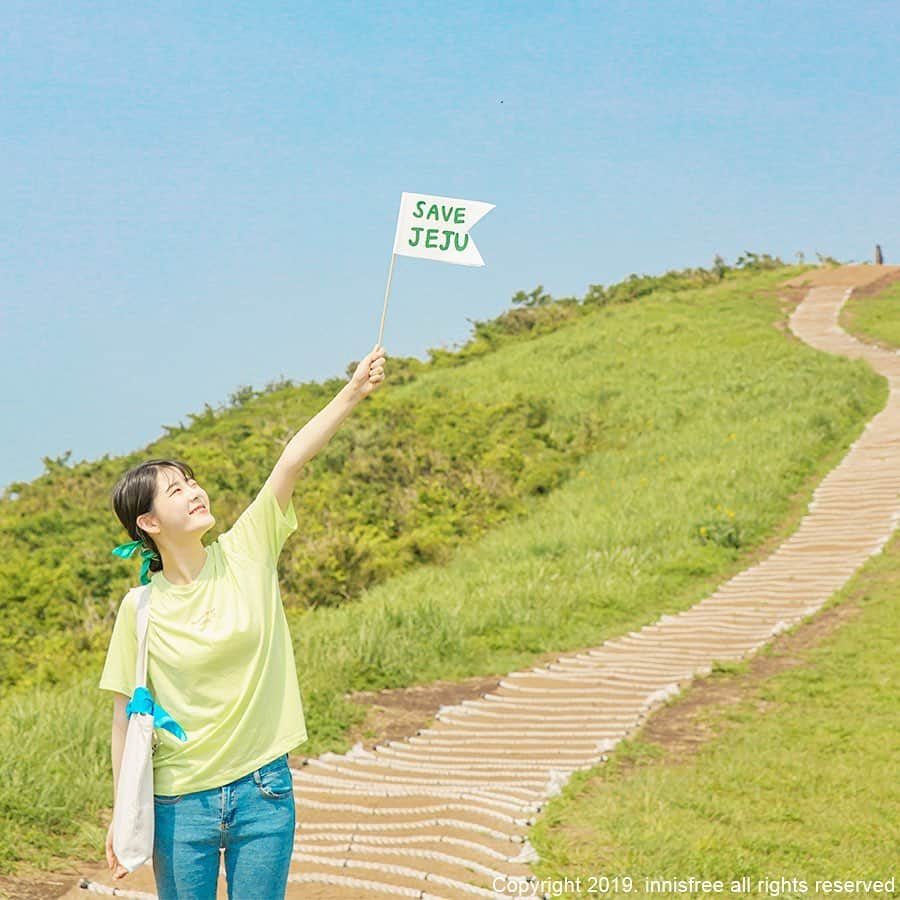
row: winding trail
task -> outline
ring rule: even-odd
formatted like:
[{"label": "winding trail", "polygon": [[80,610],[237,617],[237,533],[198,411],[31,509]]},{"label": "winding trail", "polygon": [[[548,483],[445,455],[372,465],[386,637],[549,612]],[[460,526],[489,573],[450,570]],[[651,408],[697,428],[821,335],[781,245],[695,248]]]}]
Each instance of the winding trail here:
[{"label": "winding trail", "polygon": [[[444,899],[514,896],[513,879],[534,879],[529,864],[537,858],[525,835],[547,799],[557,793],[573,771],[596,766],[617,743],[640,727],[652,708],[681,690],[695,675],[709,672],[714,661],[745,659],[781,631],[815,613],[869,557],[881,550],[900,521],[900,354],[860,342],[837,327],[838,312],[853,290],[900,274],[900,266],[847,266],[809,272],[784,287],[812,285],[788,321],[795,336],[821,351],[865,360],[889,381],[889,399],[841,461],[819,485],[797,530],[766,559],[739,573],[693,607],[585,651],[562,656],[546,667],[509,674],[494,693],[441,710],[433,727],[370,752],[357,745],[345,755],[325,754],[294,770],[298,828],[287,897],[326,900],[391,896]],[[116,885],[119,896],[156,897],[149,863]],[[108,872],[102,870],[84,888],[72,887],[65,898],[112,893]],[[224,875],[220,880],[219,897],[225,897]]]}]

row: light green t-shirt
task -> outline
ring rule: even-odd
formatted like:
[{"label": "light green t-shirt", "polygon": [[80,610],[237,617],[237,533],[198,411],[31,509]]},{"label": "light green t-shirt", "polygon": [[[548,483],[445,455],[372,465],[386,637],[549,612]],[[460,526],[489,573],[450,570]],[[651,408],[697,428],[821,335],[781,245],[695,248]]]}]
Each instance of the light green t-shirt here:
[{"label": "light green t-shirt", "polygon": [[[154,792],[163,795],[190,793],[224,785],[253,771],[308,740],[292,645],[278,583],[277,560],[287,537],[299,527],[292,501],[283,514],[268,480],[231,528],[206,547],[207,559],[197,578],[188,585],[170,584],[159,571],[151,575],[147,686],[153,696],[182,727],[188,739],[184,742],[164,728],[155,729],[160,742],[154,757]],[[137,590],[130,591],[120,604],[98,688],[132,696],[135,682]]]}]

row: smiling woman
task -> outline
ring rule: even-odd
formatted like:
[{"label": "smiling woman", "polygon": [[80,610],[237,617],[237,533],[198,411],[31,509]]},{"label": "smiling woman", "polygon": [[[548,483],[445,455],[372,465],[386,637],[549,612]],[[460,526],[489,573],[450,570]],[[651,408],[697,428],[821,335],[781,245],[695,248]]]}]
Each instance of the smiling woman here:
[{"label": "smiling woman", "polygon": [[[266,897],[282,897],[290,863],[295,822],[292,792],[274,799],[248,787],[308,737],[291,640],[282,606],[276,564],[285,540],[298,526],[292,503],[282,510],[269,479],[231,527],[206,547],[200,539],[215,524],[208,497],[188,464],[172,459],[152,459],[126,472],[113,490],[113,508],[127,530],[161,557],[146,581],[150,584],[146,682],[150,695],[182,726],[185,737],[179,738],[158,727],[153,762],[154,820],[153,870],[160,898],[177,897],[187,887],[200,889],[197,897],[215,897],[220,847],[225,850],[226,871],[233,884],[253,883]],[[112,741],[114,782],[118,785],[127,719],[120,714],[121,703],[135,692],[136,634],[136,590],[120,603],[99,687],[117,694]],[[107,838],[107,859],[117,878],[126,874],[115,854],[112,825]],[[239,857],[249,861],[237,867]]]},{"label": "smiling woman", "polygon": [[[222,849],[230,896],[283,898],[292,854],[295,819],[292,778],[287,762],[288,753],[308,739],[292,643],[280,594],[277,564],[284,542],[299,527],[291,497],[300,469],[330,438],[352,409],[384,381],[384,349],[375,345],[337,396],[288,442],[267,480],[231,527],[205,547],[201,538],[215,525],[210,498],[187,463],[176,459],[152,458],[125,472],[113,489],[111,506],[133,541],[112,551],[127,557],[140,546],[146,563],[140,580],[149,587],[146,687],[154,699],[183,729],[185,740],[160,727],[153,757],[154,824],[153,869],[160,900],[191,894],[199,900],[215,900]],[[137,591],[131,590],[119,606],[99,687],[115,694],[112,735],[113,787],[118,784],[127,725],[126,702],[135,692]],[[107,837],[107,860],[116,880],[128,874],[114,854],[111,825]]]},{"label": "smiling woman", "polygon": [[[191,521],[190,533],[196,533],[198,524],[202,522],[204,526],[198,538],[216,523],[209,511],[209,499],[199,487],[192,469],[187,463],[173,459],[156,458],[149,460],[123,474],[113,490],[112,503],[115,513],[133,540],[141,542],[150,553],[149,572],[162,571],[164,557],[178,555],[180,525],[183,519],[177,512],[189,515],[199,506],[205,506],[200,519]],[[162,544],[163,554],[156,541]]]}]

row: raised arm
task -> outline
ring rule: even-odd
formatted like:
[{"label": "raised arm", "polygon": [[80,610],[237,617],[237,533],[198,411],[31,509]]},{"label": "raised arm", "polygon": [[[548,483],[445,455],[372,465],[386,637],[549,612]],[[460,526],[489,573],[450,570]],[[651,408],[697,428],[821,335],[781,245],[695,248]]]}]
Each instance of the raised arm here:
[{"label": "raised arm", "polygon": [[376,389],[384,379],[384,366],[385,350],[377,345],[358,365],[352,377],[331,401],[302,427],[289,441],[267,480],[271,485],[282,512],[286,511],[297,479],[303,466],[324,447],[357,404]]}]

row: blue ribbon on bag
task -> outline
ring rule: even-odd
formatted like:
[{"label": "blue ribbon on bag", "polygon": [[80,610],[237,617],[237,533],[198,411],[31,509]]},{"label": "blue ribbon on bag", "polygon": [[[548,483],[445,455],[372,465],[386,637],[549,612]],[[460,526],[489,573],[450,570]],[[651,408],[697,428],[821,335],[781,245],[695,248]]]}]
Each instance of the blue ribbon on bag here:
[{"label": "blue ribbon on bag", "polygon": [[152,714],[154,719],[154,727],[166,729],[183,741],[187,741],[187,735],[179,724],[160,704],[156,703],[148,689],[142,686],[136,688],[132,697],[126,707],[126,713],[129,719],[133,713]]}]

